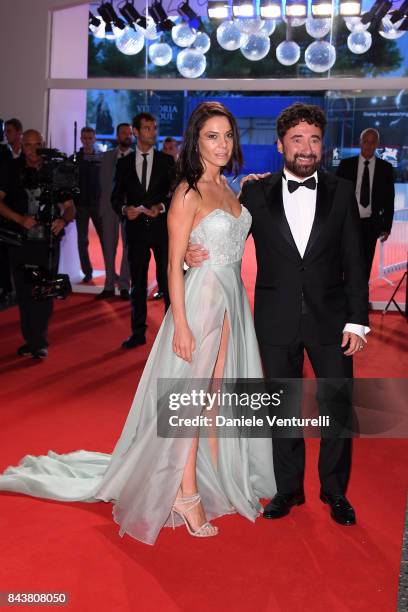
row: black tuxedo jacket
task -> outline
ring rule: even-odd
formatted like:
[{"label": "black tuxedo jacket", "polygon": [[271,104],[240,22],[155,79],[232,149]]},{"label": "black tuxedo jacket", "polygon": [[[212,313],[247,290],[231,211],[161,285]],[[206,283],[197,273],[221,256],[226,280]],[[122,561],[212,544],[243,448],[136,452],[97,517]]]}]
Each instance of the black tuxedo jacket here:
[{"label": "black tuxedo jacket", "polygon": [[[136,153],[134,152],[119,160],[117,164],[112,197],[112,207],[123,220],[122,207],[130,204],[136,206],[143,205],[148,208],[155,204],[164,203],[167,212],[170,201],[172,183],[174,179],[174,158],[155,149],[151,175],[147,192],[144,191],[137,175],[135,165],[135,159]],[[149,225],[149,234],[153,233],[156,238],[160,237],[167,238],[167,214],[163,213],[152,219],[143,214],[133,221],[125,220],[126,235],[129,243],[136,240],[142,240],[146,235],[146,226]]]},{"label": "black tuxedo jacket", "polygon": [[244,184],[240,201],[249,209],[252,216],[252,232],[256,248],[257,266],[257,275],[255,291],[255,327],[260,344],[287,345],[293,341],[299,329],[302,311],[307,313],[307,321],[311,336],[318,344],[334,344],[339,343],[345,323],[368,324],[368,293],[357,203],[351,183],[327,173],[319,172],[315,216],[308,244],[303,259],[297,249],[284,210],[282,192],[282,173],[275,173],[261,180]]},{"label": "black tuxedo jacket", "polygon": [[[372,217],[376,222],[378,229],[378,236],[383,232],[391,233],[394,211],[394,201],[395,195],[393,169],[390,163],[380,159],[376,158],[371,197]],[[341,161],[337,171],[337,176],[350,180],[355,188],[357,180],[358,166],[359,156],[354,156]]]}]

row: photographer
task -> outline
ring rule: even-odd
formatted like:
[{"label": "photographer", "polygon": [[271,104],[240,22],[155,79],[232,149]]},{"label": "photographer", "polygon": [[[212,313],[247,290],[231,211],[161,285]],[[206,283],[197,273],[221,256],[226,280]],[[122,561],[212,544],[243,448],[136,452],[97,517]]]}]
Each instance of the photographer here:
[{"label": "photographer", "polygon": [[0,172],[0,215],[12,222],[24,234],[21,246],[10,247],[9,252],[11,265],[20,313],[21,330],[26,343],[17,350],[18,355],[25,356],[32,355],[36,360],[47,357],[47,336],[48,324],[53,308],[53,299],[49,297],[43,300],[35,300],[33,296],[33,285],[27,279],[23,269],[24,265],[38,265],[44,268],[50,273],[56,273],[59,259],[59,239],[50,241],[50,237],[60,237],[66,225],[75,218],[75,210],[72,199],[68,199],[58,204],[59,217],[47,220],[39,217],[43,188],[40,181],[40,174],[44,161],[37,151],[43,146],[43,139],[38,131],[30,129],[23,133],[23,156],[11,162],[6,171]]}]

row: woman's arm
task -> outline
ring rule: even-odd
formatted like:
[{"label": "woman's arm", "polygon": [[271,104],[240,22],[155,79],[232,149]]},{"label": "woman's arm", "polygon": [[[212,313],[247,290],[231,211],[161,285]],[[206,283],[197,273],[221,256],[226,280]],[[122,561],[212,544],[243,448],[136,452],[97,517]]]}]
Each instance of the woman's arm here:
[{"label": "woman's arm", "polygon": [[185,291],[183,265],[189,239],[195,216],[199,206],[199,197],[197,193],[191,190],[186,194],[186,184],[182,183],[175,191],[169,211],[167,221],[169,236],[168,284],[174,323],[173,351],[180,357],[189,362],[192,362],[192,354],[195,349],[195,341],[188,325],[185,308]]}]

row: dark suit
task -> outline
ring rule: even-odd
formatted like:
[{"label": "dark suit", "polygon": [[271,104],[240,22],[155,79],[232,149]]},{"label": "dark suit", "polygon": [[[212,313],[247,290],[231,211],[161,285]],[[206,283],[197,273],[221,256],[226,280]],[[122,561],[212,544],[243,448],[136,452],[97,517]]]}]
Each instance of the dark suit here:
[{"label": "dark suit", "polygon": [[[344,356],[340,347],[345,323],[368,324],[368,298],[357,206],[351,184],[330,174],[319,172],[316,199],[316,211],[310,236],[303,259],[296,246],[284,210],[282,192],[282,173],[275,173],[264,179],[244,185],[241,198],[252,214],[252,232],[256,247],[257,273],[255,292],[255,325],[265,371],[266,378],[301,378],[305,349],[310,359],[316,376],[322,378],[352,378],[352,359]],[[326,493],[344,494],[350,469],[351,441],[345,438],[324,438],[321,442],[319,471],[322,488]],[[283,494],[303,491],[304,459],[304,440],[300,438],[278,438],[274,440],[273,451],[278,492]],[[341,427],[349,425],[351,405],[346,402],[337,415]]]},{"label": "dark suit", "polygon": [[[0,241],[0,300],[9,294],[12,290],[10,267],[8,249],[7,245],[6,245]],[[0,144],[0,176],[7,172],[7,168],[11,162],[13,158],[12,154],[9,148],[6,144]]]},{"label": "dark suit", "polygon": [[[167,279],[168,245],[167,220],[167,214],[163,213],[154,218],[150,218],[143,214],[133,221],[125,220],[125,229],[132,287],[131,294],[132,318],[132,335],[138,339],[143,339],[145,334],[147,311],[147,277],[150,258],[150,249],[153,250],[157,268],[157,278],[159,285],[163,291],[166,310],[170,304]],[[135,161],[135,152],[118,161],[112,196],[112,205],[117,214],[123,218],[122,207],[127,205],[151,207],[156,204],[163,203],[167,210],[170,200],[170,191],[174,173],[174,161],[172,157],[158,151],[154,151],[153,162],[150,179],[147,191],[143,189],[136,172]]]},{"label": "dark suit", "polygon": [[[375,163],[374,174],[370,198],[372,211],[371,217],[363,219],[361,221],[363,240],[368,278],[370,277],[371,269],[376,247],[377,240],[383,232],[390,233],[392,225],[394,212],[394,200],[395,196],[393,170],[392,166],[389,162],[376,158]],[[337,176],[352,181],[355,190],[356,187],[358,170],[359,156],[355,156],[341,161],[337,171]]]}]

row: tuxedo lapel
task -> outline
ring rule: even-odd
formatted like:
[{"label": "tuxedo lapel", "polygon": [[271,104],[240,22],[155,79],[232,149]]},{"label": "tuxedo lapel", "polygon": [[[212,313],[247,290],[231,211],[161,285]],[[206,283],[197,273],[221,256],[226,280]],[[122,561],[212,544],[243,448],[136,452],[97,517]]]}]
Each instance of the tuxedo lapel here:
[{"label": "tuxedo lapel", "polygon": [[309,238],[304,255],[304,259],[308,254],[315,243],[328,217],[332,207],[336,184],[334,181],[330,181],[328,175],[318,172],[318,178],[316,200],[316,206],[314,219],[311,232]]},{"label": "tuxedo lapel", "polygon": [[267,194],[266,194],[269,212],[273,220],[273,227],[276,227],[280,231],[288,245],[297,255],[300,259],[300,254],[292,235],[289,224],[286,217],[284,209],[282,193],[282,174],[280,173],[275,178],[274,182],[270,184]]}]

